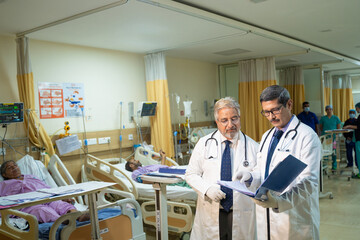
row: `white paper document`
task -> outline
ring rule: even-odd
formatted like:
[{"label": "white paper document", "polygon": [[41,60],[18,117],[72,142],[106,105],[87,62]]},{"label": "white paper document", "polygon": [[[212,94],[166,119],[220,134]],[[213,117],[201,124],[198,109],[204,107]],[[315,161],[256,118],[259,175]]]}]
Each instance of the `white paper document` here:
[{"label": "white paper document", "polygon": [[51,194],[38,192],[27,192],[29,193],[24,193],[20,194],[5,196],[1,198],[10,201],[22,202],[37,199],[41,199],[51,197]]}]

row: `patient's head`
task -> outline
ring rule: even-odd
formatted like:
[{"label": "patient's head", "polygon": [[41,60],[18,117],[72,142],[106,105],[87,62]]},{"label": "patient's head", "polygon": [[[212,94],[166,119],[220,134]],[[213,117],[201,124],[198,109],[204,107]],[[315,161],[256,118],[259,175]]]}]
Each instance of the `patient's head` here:
[{"label": "patient's head", "polygon": [[139,161],[134,159],[133,157],[132,159],[128,160],[126,164],[125,165],[125,169],[131,172],[132,172],[142,166],[142,165]]},{"label": "patient's head", "polygon": [[10,161],[6,161],[1,165],[0,170],[1,174],[4,179],[5,180],[9,179],[13,179],[20,178],[21,176],[21,171],[17,164],[12,160],[8,160]]}]

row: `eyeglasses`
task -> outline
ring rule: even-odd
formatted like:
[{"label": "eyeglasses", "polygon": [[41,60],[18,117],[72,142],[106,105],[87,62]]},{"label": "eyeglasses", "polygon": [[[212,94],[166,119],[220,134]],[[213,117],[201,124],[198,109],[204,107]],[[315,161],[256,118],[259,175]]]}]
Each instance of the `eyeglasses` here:
[{"label": "eyeglasses", "polygon": [[262,110],[261,113],[263,116],[268,117],[269,117],[271,112],[272,115],[276,115],[280,114],[282,107],[284,107],[284,105],[280,105],[282,106],[272,109],[274,110],[266,111]]},{"label": "eyeglasses", "polygon": [[234,123],[234,125],[239,123],[240,119],[240,117],[239,116],[235,116],[230,119],[225,119],[227,118],[221,119],[218,121],[222,124],[220,125],[227,126],[229,122],[230,121],[233,125]]}]

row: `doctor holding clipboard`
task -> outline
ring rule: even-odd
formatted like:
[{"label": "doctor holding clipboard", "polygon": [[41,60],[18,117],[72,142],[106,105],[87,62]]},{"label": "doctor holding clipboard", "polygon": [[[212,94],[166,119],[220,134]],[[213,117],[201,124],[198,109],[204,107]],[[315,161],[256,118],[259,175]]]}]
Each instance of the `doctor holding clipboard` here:
[{"label": "doctor holding clipboard", "polygon": [[321,152],[321,144],[318,137],[314,131],[306,125],[301,123],[291,111],[292,110],[293,102],[288,91],[282,87],[277,85],[273,85],[264,89],[260,97],[260,101],[262,106],[262,115],[268,119],[274,127],[266,132],[261,139],[259,151],[257,155],[257,165],[252,172],[239,172],[237,178],[242,181],[246,181],[252,178],[251,187],[258,187],[273,170],[275,166],[290,154],[304,162],[307,166],[295,180],[281,193],[276,193],[269,190],[265,197],[266,201],[253,200],[256,204],[257,226],[257,236],[259,240],[264,239],[269,239],[273,240],[280,239],[319,239],[320,216],[318,195],[319,191],[318,187]]}]

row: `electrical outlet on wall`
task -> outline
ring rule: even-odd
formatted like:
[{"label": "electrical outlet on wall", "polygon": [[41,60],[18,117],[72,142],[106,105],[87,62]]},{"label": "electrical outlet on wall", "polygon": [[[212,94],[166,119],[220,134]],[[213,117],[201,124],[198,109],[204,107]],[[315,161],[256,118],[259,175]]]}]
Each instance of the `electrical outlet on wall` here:
[{"label": "electrical outlet on wall", "polygon": [[111,142],[111,138],[109,137],[105,137],[101,138],[98,138],[98,143],[101,144],[107,144]]},{"label": "electrical outlet on wall", "polygon": [[133,134],[129,134],[128,136],[128,140],[132,141],[133,139]]},{"label": "electrical outlet on wall", "polygon": [[97,138],[90,138],[92,139],[87,139],[87,145],[93,145],[97,144]]}]

